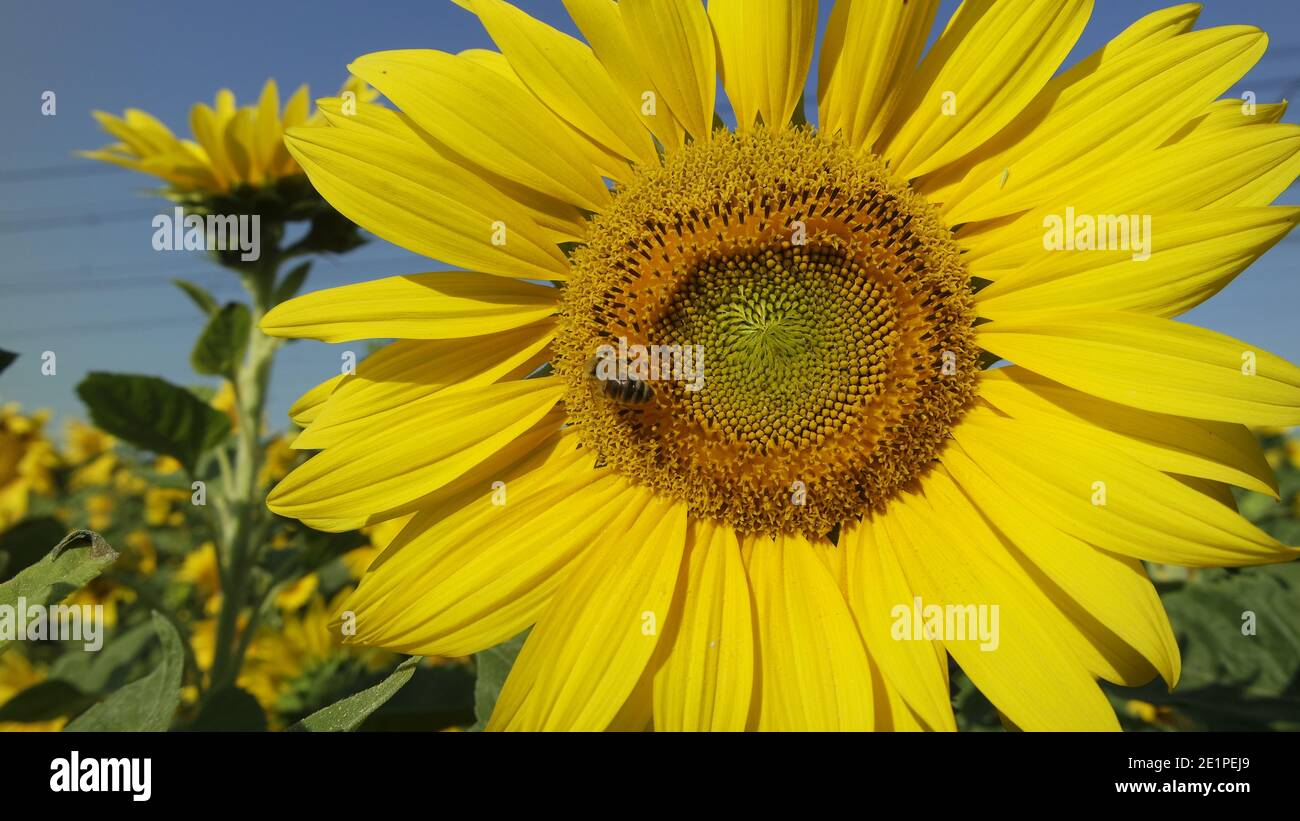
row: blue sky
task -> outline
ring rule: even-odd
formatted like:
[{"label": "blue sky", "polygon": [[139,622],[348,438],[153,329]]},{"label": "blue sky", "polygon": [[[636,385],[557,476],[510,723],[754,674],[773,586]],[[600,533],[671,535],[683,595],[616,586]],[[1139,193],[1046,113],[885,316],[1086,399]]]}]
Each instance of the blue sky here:
[{"label": "blue sky", "polygon": [[[0,109],[7,113],[0,134],[0,347],[23,355],[0,379],[0,400],[53,409],[59,416],[84,416],[73,389],[88,370],[106,370],[160,375],[182,384],[203,383],[189,371],[188,356],[200,320],[192,306],[167,280],[175,275],[195,280],[226,300],[239,297],[238,282],[197,253],[153,251],[151,217],[170,209],[163,200],[143,195],[155,185],[149,178],[75,159],[71,152],[109,143],[90,117],[91,109],[144,108],[183,133],[187,132],[189,105],[229,86],[242,102],[252,101],[267,76],[275,77],[284,91],[306,81],[318,97],[336,91],[350,59],[367,52],[398,48],[431,48],[452,51],[492,45],[475,19],[448,0],[373,0],[369,3],[226,0],[219,3],[47,2],[7,4],[0,40]],[[1216,298],[1185,317],[1300,362],[1300,277],[1296,276],[1299,234],[1276,247]],[[1300,4],[1290,0],[1208,0],[1199,26],[1247,22],[1270,33],[1270,51],[1232,95],[1253,89],[1261,103],[1300,91]],[[365,350],[365,343],[332,346],[306,341],[287,346],[278,361],[269,408],[273,427],[284,426],[286,409],[301,392],[337,372],[341,349]],[[317,262],[308,289],[436,268],[433,264],[377,239],[365,248],[337,260]],[[1140,16],[1173,3],[1148,0],[1097,0],[1097,10],[1069,62],[1093,51]],[[573,32],[560,0],[524,0],[518,4],[535,15]],[[50,349],[58,355],[57,375],[40,375],[40,353]],[[57,93],[57,116],[42,117],[39,104],[46,89]],[[1280,201],[1300,204],[1295,185]],[[940,17],[946,19],[957,0],[946,0]],[[823,23],[832,3],[821,0]],[[1299,122],[1294,106],[1285,120]]]}]

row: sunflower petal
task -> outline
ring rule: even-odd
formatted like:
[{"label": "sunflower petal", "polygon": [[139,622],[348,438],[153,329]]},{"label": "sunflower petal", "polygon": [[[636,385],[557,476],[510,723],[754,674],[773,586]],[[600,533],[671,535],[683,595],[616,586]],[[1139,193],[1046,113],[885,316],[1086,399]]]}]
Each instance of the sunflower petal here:
[{"label": "sunflower petal", "polygon": [[630,503],[612,529],[621,536],[598,542],[577,561],[525,643],[509,676],[489,722],[489,729],[528,730],[602,730],[610,725],[634,691],[655,651],[662,621],[669,612],[684,553],[687,524],[686,505],[643,490],[641,498]]},{"label": "sunflower petal", "polygon": [[715,32],[723,84],[736,115],[739,131],[749,129],[758,117],[771,128],[779,128],[789,122],[803,94],[805,79],[812,60],[816,33],[817,0],[710,0],[707,11]]},{"label": "sunflower petal", "polygon": [[472,7],[523,83],[553,111],[592,140],[632,162],[657,164],[658,156],[650,137],[636,115],[636,110],[620,91],[589,47],[501,0],[474,0]]},{"label": "sunflower petal", "polygon": [[384,94],[435,140],[481,167],[556,198],[595,212],[604,209],[610,195],[596,169],[575,143],[564,137],[556,116],[523,87],[488,68],[454,55],[428,50],[396,50],[370,54],[357,59],[348,69]]},{"label": "sunflower petal", "polygon": [[[754,679],[755,652],[750,594],[736,534],[731,528],[704,520],[693,521],[683,586],[679,586],[680,615],[666,653],[654,677],[654,725],[659,731],[739,731],[746,728]],[[661,642],[667,644],[671,637],[665,636]]]},{"label": "sunflower petal", "polygon": [[949,696],[946,653],[940,645],[930,641],[899,641],[890,633],[893,621],[891,614],[896,606],[902,605],[910,611],[914,595],[900,566],[896,551],[883,528],[875,526],[868,520],[850,525],[842,531],[838,547],[847,554],[848,600],[873,660],[879,664],[884,678],[929,729],[955,732],[956,727]]},{"label": "sunflower petal", "polygon": [[954,634],[943,636],[944,646],[978,688],[1006,715],[1024,730],[1118,730],[1117,720],[1100,688],[1062,635],[1052,630],[1063,626],[1045,604],[1041,592],[1024,578],[992,539],[979,515],[940,472],[926,478],[925,497],[905,492],[881,519],[905,574],[923,609],[937,607],[946,614],[950,606],[965,614],[982,605],[988,608],[988,627],[992,627],[992,613],[998,613],[998,627],[989,631],[987,639]]},{"label": "sunflower petal", "polygon": [[802,537],[783,535],[773,541],[752,537],[752,555],[749,571],[758,624],[761,676],[758,721],[759,730],[810,731],[872,729],[874,716],[871,675],[866,652],[843,595],[831,573],[814,551],[835,549],[828,544],[814,545]]},{"label": "sunflower petal", "polygon": [[262,320],[261,327],[268,335],[295,338],[309,337],[332,343],[360,339],[453,339],[494,333],[531,324],[547,318],[557,310],[558,290],[527,282],[467,272],[438,272],[387,278],[313,292],[277,305]]},{"label": "sunflower petal", "polygon": [[1012,121],[1052,77],[1081,34],[1092,11],[1092,0],[1034,0],[1013,4],[984,0],[966,0],[905,88],[895,118],[882,139],[882,152],[901,177],[910,178],[933,171],[970,153]]},{"label": "sunflower petal", "polygon": [[408,405],[403,421],[378,430],[368,430],[316,455],[292,472],[275,487],[268,498],[268,506],[277,514],[293,518],[315,517],[346,518],[399,507],[446,484],[503,447],[546,415],[562,395],[566,387],[554,377],[506,383],[434,395]]},{"label": "sunflower petal", "polygon": [[1285,546],[1228,508],[1206,504],[1201,493],[1117,449],[1079,435],[1076,431],[1043,418],[1009,419],[977,407],[952,432],[958,446],[1011,494],[1066,533],[1108,551],[1145,560],[1189,566],[1235,566],[1281,562],[1295,557],[1298,551]]},{"label": "sunflower petal", "polygon": [[716,92],[716,58],[714,38],[706,12],[701,4],[692,0],[622,0],[618,4],[630,40],[637,45],[642,67],[662,100],[696,140],[708,140],[711,136]]},{"label": "sunflower petal", "polygon": [[938,0],[920,0],[910,3],[899,3],[894,0],[837,0],[831,13],[822,47],[819,73],[818,110],[821,130],[830,135],[839,133],[848,146],[870,150],[892,116],[904,88],[920,58],[939,6]]},{"label": "sunflower petal", "polygon": [[979,326],[980,344],[988,351],[1063,384],[1112,401],[1155,412],[1256,425],[1300,425],[1300,369],[1280,358],[1222,334],[1164,319],[1117,312],[1096,312],[1023,316]]}]

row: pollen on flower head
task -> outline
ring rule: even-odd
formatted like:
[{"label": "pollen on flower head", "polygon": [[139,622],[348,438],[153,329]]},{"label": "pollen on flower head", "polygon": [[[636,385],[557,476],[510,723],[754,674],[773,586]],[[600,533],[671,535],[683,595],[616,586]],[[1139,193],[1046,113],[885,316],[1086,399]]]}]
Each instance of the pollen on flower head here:
[{"label": "pollen on flower head", "polygon": [[[745,532],[822,534],[887,502],[898,488],[928,468],[974,396],[979,355],[969,279],[955,242],[928,202],[891,176],[882,162],[806,129],[759,130],[741,134],[717,133],[713,141],[690,144],[618,191],[611,209],[593,218],[589,243],[573,252],[554,367],[568,381],[567,410],[585,444],[614,470],[688,503],[693,514],[724,521]],[[599,348],[620,346],[700,346],[703,356],[702,385],[674,378],[654,381],[652,401],[630,406],[590,390],[586,364]]]}]

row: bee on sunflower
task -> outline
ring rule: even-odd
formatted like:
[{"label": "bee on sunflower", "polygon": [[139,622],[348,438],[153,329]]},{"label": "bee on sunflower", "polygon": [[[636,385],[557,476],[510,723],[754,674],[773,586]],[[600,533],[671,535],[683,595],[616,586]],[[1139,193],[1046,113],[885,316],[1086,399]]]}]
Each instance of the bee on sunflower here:
[{"label": "bee on sunflower", "polygon": [[[791,0],[564,0],[584,43],[500,0],[466,0],[500,51],[394,50],[361,56],[349,67],[396,107],[321,100],[324,124],[288,130],[287,149],[329,204],[377,236],[460,269],[400,276],[305,295],[271,310],[261,327],[281,337],[398,340],[297,402],[298,449],[319,451],[271,491],[271,510],[330,532],[410,518],[345,604],[360,644],[425,655],[466,656],[531,630],[490,718],[489,729],[954,730],[948,664],[955,661],[1011,725],[1028,730],[1118,728],[1099,682],[1179,681],[1179,649],[1142,560],[1196,567],[1281,563],[1298,555],[1220,502],[1229,485],[1277,495],[1273,476],[1247,426],[1300,423],[1300,369],[1245,342],[1173,320],[1216,293],[1295,226],[1300,209],[1269,205],[1300,173],[1300,129],[1278,123],[1284,107],[1220,99],[1265,52],[1267,36],[1248,25],[1194,29],[1200,6],[1179,5],[1142,18],[1089,58],[1058,72],[1088,21],[1092,0],[965,1],[926,51],[938,0],[835,2],[820,50],[815,126],[806,122],[802,92],[816,49],[817,3]],[[703,345],[709,366],[702,390],[663,380],[635,405],[590,389],[589,360],[602,345]],[[1128,249],[1050,251],[1043,229],[1068,207],[1085,214],[1150,215],[1151,257],[1141,261]],[[1000,640],[936,632],[901,639],[893,613],[914,604],[999,609]],[[719,76],[737,120],[731,130],[714,114]]]}]

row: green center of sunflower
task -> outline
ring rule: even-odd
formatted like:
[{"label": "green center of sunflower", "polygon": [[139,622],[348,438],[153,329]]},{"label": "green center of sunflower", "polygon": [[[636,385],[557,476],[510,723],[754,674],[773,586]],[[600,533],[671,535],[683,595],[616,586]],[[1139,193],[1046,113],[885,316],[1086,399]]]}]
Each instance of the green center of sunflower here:
[{"label": "green center of sunflower", "polygon": [[815,537],[888,502],[894,492],[931,465],[974,395],[979,349],[974,339],[971,289],[955,243],[928,203],[889,175],[881,162],[807,130],[757,131],[741,135],[721,133],[676,152],[618,192],[611,210],[592,219],[590,243],[574,252],[556,345],[556,370],[570,382],[565,405],[584,443],[607,465],[661,492],[685,499],[694,515],[712,517],[745,532],[797,531]]}]

